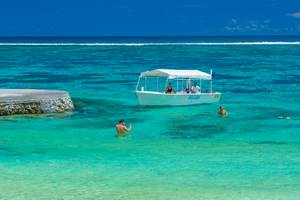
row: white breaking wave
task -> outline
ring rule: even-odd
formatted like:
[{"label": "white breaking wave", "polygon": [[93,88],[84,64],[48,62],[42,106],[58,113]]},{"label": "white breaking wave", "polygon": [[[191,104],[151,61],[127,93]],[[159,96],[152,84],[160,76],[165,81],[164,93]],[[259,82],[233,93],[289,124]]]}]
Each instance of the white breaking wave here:
[{"label": "white breaking wave", "polygon": [[0,46],[223,46],[254,45],[300,45],[300,41],[292,42],[269,42],[265,41],[267,42],[175,42],[155,43],[0,43]]}]

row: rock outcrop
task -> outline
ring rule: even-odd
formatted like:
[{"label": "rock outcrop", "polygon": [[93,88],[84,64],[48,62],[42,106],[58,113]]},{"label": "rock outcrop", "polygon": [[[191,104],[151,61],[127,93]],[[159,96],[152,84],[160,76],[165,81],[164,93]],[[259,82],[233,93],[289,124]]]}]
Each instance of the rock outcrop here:
[{"label": "rock outcrop", "polygon": [[50,90],[44,90],[22,89],[0,89],[0,115],[28,114],[32,114],[55,113],[61,113],[71,111],[74,109],[74,105],[68,93],[64,91]]}]

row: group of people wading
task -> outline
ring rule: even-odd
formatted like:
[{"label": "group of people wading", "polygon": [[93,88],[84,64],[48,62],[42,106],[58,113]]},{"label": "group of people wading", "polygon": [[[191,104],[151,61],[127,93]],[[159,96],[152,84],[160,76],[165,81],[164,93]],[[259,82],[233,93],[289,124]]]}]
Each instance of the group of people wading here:
[{"label": "group of people wading", "polygon": [[[123,137],[125,136],[127,132],[130,132],[132,128],[131,124],[127,127],[124,120],[120,120],[118,124],[116,126],[117,136],[119,137]],[[225,107],[221,106],[219,108],[218,114],[223,117],[225,117],[229,114],[228,113],[224,108]]]}]

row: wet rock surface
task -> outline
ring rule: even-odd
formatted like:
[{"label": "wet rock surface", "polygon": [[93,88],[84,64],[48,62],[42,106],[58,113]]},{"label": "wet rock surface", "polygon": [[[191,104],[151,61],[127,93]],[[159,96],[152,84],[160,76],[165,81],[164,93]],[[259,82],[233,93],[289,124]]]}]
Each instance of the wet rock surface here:
[{"label": "wet rock surface", "polygon": [[68,93],[64,91],[52,90],[43,90],[21,89],[0,89],[0,116],[6,115],[25,114],[32,114],[55,113],[61,113],[71,111],[74,109],[74,105]]}]

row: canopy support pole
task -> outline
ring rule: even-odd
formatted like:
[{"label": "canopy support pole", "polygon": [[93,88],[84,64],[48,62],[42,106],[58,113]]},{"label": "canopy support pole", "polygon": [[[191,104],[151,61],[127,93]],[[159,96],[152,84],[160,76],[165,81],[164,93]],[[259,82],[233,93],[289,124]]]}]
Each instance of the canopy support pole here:
[{"label": "canopy support pole", "polygon": [[199,79],[200,92],[202,92],[202,79]]},{"label": "canopy support pole", "polygon": [[210,93],[213,93],[213,76],[212,78],[213,74],[212,76],[213,72],[211,68],[210,73],[211,77],[210,86]]},{"label": "canopy support pole", "polygon": [[168,77],[166,80],[165,87],[166,88],[168,84],[168,79],[169,81]]},{"label": "canopy support pole", "polygon": [[140,77],[139,75],[138,81],[136,87],[136,91],[138,91],[138,87],[140,82]]}]

